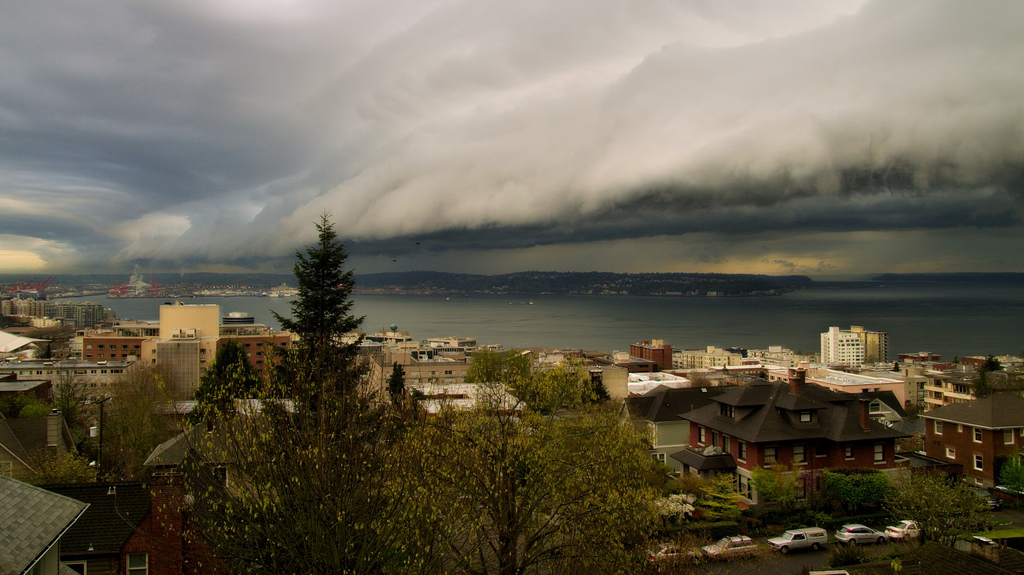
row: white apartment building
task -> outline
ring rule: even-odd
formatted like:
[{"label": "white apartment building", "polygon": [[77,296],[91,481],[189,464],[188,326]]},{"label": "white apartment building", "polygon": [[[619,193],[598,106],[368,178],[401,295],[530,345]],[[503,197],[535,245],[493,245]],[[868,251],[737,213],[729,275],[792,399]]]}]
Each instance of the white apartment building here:
[{"label": "white apartment building", "polygon": [[843,365],[851,367],[859,367],[865,363],[887,362],[888,344],[888,333],[867,330],[860,326],[851,326],[849,330],[844,330],[832,325],[827,332],[821,333],[821,362],[828,365]]}]

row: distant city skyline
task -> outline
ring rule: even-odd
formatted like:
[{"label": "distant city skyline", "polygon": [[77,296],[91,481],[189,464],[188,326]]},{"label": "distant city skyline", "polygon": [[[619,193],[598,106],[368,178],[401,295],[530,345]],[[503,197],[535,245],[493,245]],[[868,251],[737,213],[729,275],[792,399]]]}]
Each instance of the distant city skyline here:
[{"label": "distant city skyline", "polygon": [[686,3],[404,0],[275,0],[257,3],[162,0],[145,3],[17,3],[6,8],[0,29],[0,272],[24,274],[166,272],[290,272],[296,249],[315,240],[314,221],[330,212],[358,273],[422,270],[491,274],[528,270],[787,274],[847,278],[890,272],[1023,272],[1024,92],[1024,6],[1008,2],[803,0]]}]

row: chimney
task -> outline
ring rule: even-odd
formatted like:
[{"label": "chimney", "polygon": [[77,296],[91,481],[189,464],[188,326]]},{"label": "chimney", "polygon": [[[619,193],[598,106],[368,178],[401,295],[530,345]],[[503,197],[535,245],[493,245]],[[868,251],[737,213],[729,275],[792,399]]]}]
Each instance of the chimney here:
[{"label": "chimney", "polygon": [[869,431],[870,427],[869,404],[870,400],[866,399],[861,399],[857,402],[859,403],[860,425],[864,431]]},{"label": "chimney", "polygon": [[62,419],[60,411],[53,409],[47,416],[46,425],[46,431],[47,435],[46,439],[48,448],[56,450],[60,448],[61,444],[61,427]]},{"label": "chimney", "polygon": [[806,371],[803,369],[798,369],[790,368],[788,371],[788,378],[790,393],[800,396],[801,387],[805,382]]}]

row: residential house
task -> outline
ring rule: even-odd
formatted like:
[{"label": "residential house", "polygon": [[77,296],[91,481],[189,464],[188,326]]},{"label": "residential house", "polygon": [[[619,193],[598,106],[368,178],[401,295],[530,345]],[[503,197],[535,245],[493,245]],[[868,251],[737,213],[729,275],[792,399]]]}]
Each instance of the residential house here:
[{"label": "residential house", "polygon": [[36,487],[8,477],[0,477],[0,574],[56,575],[62,572],[59,558],[62,537],[70,527],[74,525],[88,507],[86,503]]},{"label": "residential house", "polygon": [[66,452],[74,446],[74,439],[64,419],[59,411],[53,409],[50,414],[39,418],[19,419],[5,419],[0,413],[0,476],[11,477],[25,481],[37,473],[36,460],[46,454]]},{"label": "residential house", "polygon": [[660,386],[640,396],[631,397],[626,400],[626,405],[635,421],[641,422],[649,435],[651,446],[650,454],[652,458],[671,467],[678,472],[682,470],[682,465],[678,460],[672,459],[671,455],[690,445],[690,423],[680,417],[680,414],[708,405],[713,398],[732,388],[729,387],[708,387],[676,388]]},{"label": "residential house", "polygon": [[954,403],[933,409],[921,415],[925,422],[925,452],[930,457],[960,464],[964,475],[979,486],[991,487],[998,483],[997,458],[1017,454],[1024,445],[1024,399],[1017,394],[1001,393],[963,403]]},{"label": "residential house", "polygon": [[779,463],[792,466],[801,473],[803,489],[810,491],[816,489],[820,471],[827,468],[855,467],[885,470],[898,467],[895,455],[896,439],[907,436],[872,419],[870,412],[871,399],[829,389],[805,382],[802,370],[793,369],[788,383],[759,381],[731,389],[713,398],[708,405],[685,413],[681,416],[690,422],[690,447],[671,456],[682,463],[685,472],[703,475],[728,471],[735,475],[738,489],[750,502],[757,503],[757,495],[751,480],[754,469]]},{"label": "residential house", "polygon": [[179,486],[165,476],[157,475],[152,484],[134,483],[96,483],[47,486],[47,490],[90,504],[88,509],[63,537],[60,553],[61,561],[76,573],[92,575],[110,574],[149,575],[179,574],[188,571],[186,557],[192,548],[186,538]]}]

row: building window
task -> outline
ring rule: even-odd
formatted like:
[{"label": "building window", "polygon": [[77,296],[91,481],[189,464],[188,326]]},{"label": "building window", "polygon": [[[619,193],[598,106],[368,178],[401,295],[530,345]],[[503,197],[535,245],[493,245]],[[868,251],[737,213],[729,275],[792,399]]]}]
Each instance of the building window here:
[{"label": "building window", "polygon": [[854,459],[854,447],[851,445],[846,445],[845,448],[845,458],[846,460],[850,460]]},{"label": "building window", "polygon": [[827,446],[823,443],[817,443],[815,449],[815,456],[820,458],[821,457],[825,457],[828,455],[828,451]]},{"label": "building window", "polygon": [[742,461],[746,461],[747,449],[747,444],[741,440],[738,444],[738,459]]},{"label": "building window", "polygon": [[698,426],[698,442],[700,445],[704,445],[706,441],[706,432],[704,426]]},{"label": "building window", "polygon": [[735,409],[733,405],[720,404],[720,415],[730,418],[734,418],[735,414]]},{"label": "building window", "polygon": [[653,455],[653,458],[657,461],[662,464],[666,463],[666,455],[663,453],[657,453]]},{"label": "building window", "polygon": [[87,575],[87,565],[85,561],[73,561],[71,562],[64,562],[63,565],[68,568],[72,572],[81,575]]},{"label": "building window", "polygon": [[956,453],[955,448],[946,447],[946,457],[949,459],[955,459],[956,457]]},{"label": "building window", "polygon": [[884,444],[874,444],[874,463],[885,463],[885,455]]},{"label": "building window", "polygon": [[752,499],[752,488],[750,478],[747,477],[741,474],[737,473],[737,489],[740,494],[744,496],[748,499]]},{"label": "building window", "polygon": [[979,427],[974,427],[973,437],[973,441],[979,443],[983,441],[982,435],[982,431]]},{"label": "building window", "polygon": [[725,453],[729,453],[731,449],[731,440],[730,436],[724,435],[722,441],[722,448]]},{"label": "building window", "polygon": [[957,424],[957,433],[961,433],[963,432],[963,428],[962,424]]},{"label": "building window", "polygon": [[777,447],[772,446],[770,447],[764,447],[764,465],[770,465],[775,463],[777,458]]},{"label": "building window", "polygon": [[148,553],[129,553],[127,556],[127,575],[148,575]]},{"label": "building window", "polygon": [[881,407],[881,403],[877,401],[875,401],[870,403],[869,408],[869,412],[872,413],[881,413],[882,411]]},{"label": "building window", "polygon": [[799,411],[799,422],[804,423],[810,423],[812,420],[812,411]]},{"label": "building window", "polygon": [[943,426],[941,421],[937,420],[934,420],[934,433],[937,435],[942,435],[943,430]]},{"label": "building window", "polygon": [[983,470],[983,456],[979,454],[974,454],[974,469],[979,471]]},{"label": "building window", "polygon": [[719,440],[719,435],[720,435],[718,431],[712,431],[712,438],[711,445],[715,446],[720,445]]},{"label": "building window", "polygon": [[806,455],[806,445],[793,445],[793,462],[797,464],[803,464],[807,462]]}]

